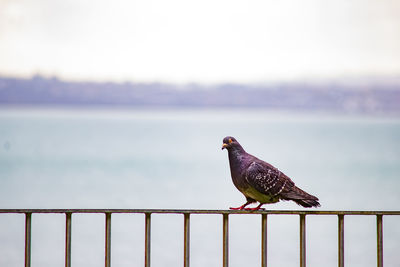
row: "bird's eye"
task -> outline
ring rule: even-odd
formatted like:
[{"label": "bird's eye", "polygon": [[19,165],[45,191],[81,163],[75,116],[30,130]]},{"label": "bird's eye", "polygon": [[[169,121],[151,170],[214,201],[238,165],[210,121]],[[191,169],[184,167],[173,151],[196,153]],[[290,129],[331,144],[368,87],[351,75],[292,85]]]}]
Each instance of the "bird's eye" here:
[{"label": "bird's eye", "polygon": [[229,138],[229,144],[233,142],[231,138]]}]

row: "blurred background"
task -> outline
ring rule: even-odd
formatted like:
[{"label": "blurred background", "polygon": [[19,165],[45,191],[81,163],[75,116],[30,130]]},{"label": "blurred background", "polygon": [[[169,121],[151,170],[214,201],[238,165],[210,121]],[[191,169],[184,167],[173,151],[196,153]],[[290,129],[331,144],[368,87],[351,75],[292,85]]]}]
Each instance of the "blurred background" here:
[{"label": "blurred background", "polygon": [[[323,210],[400,210],[400,134],[400,3],[394,0],[350,1],[285,0],[281,1],[103,1],[1,0],[0,5],[0,208],[154,208],[225,209],[243,204],[245,199],[234,187],[231,181],[226,151],[221,151],[222,139],[228,135],[235,136],[247,151],[276,166],[306,191],[319,197]],[[112,266],[142,266],[144,261],[144,217],[140,215],[113,215]],[[65,218],[60,215],[33,215],[33,266],[63,266]],[[104,218],[99,215],[73,215],[72,266],[103,266]],[[183,266],[183,218],[176,215],[155,215],[153,222],[152,266]],[[191,265],[196,266],[220,266],[222,259],[222,219],[211,215],[192,217],[191,240]],[[244,216],[232,215],[230,227],[230,266],[260,266],[260,218],[255,215]],[[345,266],[376,266],[375,218],[346,216]],[[268,218],[269,262],[272,266],[298,266],[298,217],[276,215]],[[309,266],[337,266],[337,217],[308,217],[307,221],[307,262]],[[23,215],[0,215],[0,266],[19,266],[23,265],[24,221]],[[384,259],[386,266],[400,266],[399,246],[400,242],[399,217],[384,218]],[[302,209],[294,203],[283,202],[265,207],[269,209]]]}]

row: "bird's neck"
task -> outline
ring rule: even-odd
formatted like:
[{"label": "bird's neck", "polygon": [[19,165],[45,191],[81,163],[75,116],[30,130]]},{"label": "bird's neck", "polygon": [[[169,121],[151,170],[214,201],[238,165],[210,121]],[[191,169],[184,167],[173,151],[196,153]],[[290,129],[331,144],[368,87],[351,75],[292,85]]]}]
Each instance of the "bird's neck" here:
[{"label": "bird's neck", "polygon": [[240,146],[241,147],[237,146],[239,147],[231,148],[228,152],[229,159],[231,171],[232,173],[236,173],[240,168],[240,167],[243,163],[243,157],[244,157],[246,153],[244,149]]}]

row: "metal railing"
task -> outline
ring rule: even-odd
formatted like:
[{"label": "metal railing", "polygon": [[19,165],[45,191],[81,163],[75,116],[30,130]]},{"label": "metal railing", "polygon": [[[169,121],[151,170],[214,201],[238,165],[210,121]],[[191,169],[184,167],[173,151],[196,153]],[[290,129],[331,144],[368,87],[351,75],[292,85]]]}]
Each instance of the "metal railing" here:
[{"label": "metal railing", "polygon": [[261,217],[261,267],[267,267],[267,221],[268,215],[299,215],[300,235],[300,267],[306,267],[306,216],[313,215],[333,215],[338,217],[338,267],[344,267],[344,219],[346,215],[363,215],[376,216],[377,244],[377,267],[383,267],[383,227],[382,222],[383,216],[396,215],[400,215],[400,211],[303,211],[281,210],[259,211],[208,210],[185,210],[163,209],[0,209],[0,213],[16,213],[25,214],[25,267],[31,267],[31,235],[32,213],[42,213],[65,214],[66,221],[65,240],[65,267],[71,267],[71,236],[72,214],[77,213],[101,213],[105,215],[105,267],[111,267],[111,215],[114,213],[139,213],[145,215],[145,267],[150,267],[151,233],[151,214],[182,214],[184,221],[184,266],[189,267],[190,261],[190,214],[217,214],[222,215],[223,252],[223,267],[228,267],[229,263],[229,214],[259,214]]}]

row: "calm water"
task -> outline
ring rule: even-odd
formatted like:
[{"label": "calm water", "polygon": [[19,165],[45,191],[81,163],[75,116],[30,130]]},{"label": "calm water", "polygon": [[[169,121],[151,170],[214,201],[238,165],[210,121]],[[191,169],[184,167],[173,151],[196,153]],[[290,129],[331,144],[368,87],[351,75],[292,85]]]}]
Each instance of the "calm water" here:
[{"label": "calm water", "polygon": [[[400,119],[277,113],[253,110],[224,111],[173,110],[145,111],[141,110],[115,111],[110,110],[2,109],[0,113],[0,208],[163,208],[222,209],[243,204],[244,198],[231,184],[226,151],[221,151],[222,138],[227,135],[235,136],[247,151],[273,164],[294,180],[298,186],[319,197],[323,210],[400,210]],[[143,266],[144,215],[113,215],[112,234],[112,266]],[[63,252],[65,219],[62,215],[33,215],[33,266],[63,266]],[[73,215],[73,266],[103,266],[104,215]],[[152,266],[182,266],[183,248],[183,217],[176,215],[155,215],[152,224]],[[260,266],[260,217],[255,215],[245,216],[231,216],[230,229],[230,266]],[[221,218],[217,216],[199,216],[192,217],[191,234],[191,266],[220,266],[222,246]],[[345,219],[346,266],[376,266],[375,217],[349,217]],[[272,266],[298,266],[298,216],[269,216],[269,254],[268,263]],[[337,218],[332,216],[316,217],[307,218],[308,266],[337,266]],[[20,215],[0,215],[0,266],[23,266],[24,217]],[[384,219],[384,257],[386,266],[400,266],[400,218],[388,217]],[[294,203],[284,202],[267,207],[273,209],[302,209]]]}]

